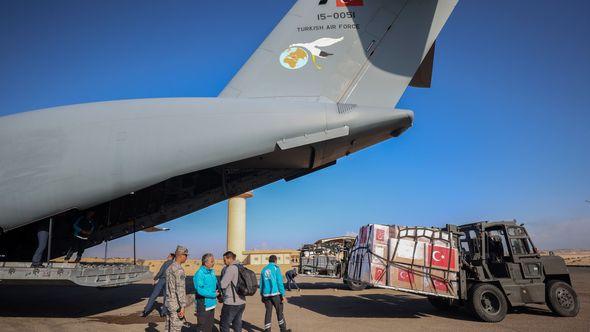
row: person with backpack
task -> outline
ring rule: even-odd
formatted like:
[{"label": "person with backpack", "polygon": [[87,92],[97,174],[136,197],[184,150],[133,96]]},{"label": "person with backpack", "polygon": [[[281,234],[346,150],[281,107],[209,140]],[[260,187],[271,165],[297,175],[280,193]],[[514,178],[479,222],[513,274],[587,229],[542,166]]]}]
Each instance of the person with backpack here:
[{"label": "person with backpack", "polygon": [[223,305],[220,320],[220,332],[230,332],[230,323],[232,326],[234,331],[242,331],[242,317],[246,304],[246,300],[241,291],[238,291],[238,285],[240,277],[239,270],[240,265],[236,260],[236,256],[232,251],[228,251],[222,255],[225,266],[221,273],[220,287],[221,287],[223,298]]},{"label": "person with backpack", "polygon": [[291,332],[287,329],[283,311],[283,303],[285,300],[285,291],[281,272],[279,267],[276,263],[277,259],[276,255],[271,255],[269,258],[269,264],[261,270],[260,287],[261,299],[265,306],[265,321],[264,332],[271,332],[272,311],[273,307],[276,311],[277,319],[281,332]]},{"label": "person with backpack", "polygon": [[217,297],[219,294],[217,278],[213,269],[215,262],[214,256],[210,253],[207,253],[202,256],[202,265],[194,276],[193,279],[195,291],[195,295],[196,309],[195,314],[197,317],[197,331],[207,332],[211,332],[213,328],[215,310],[217,303]]}]

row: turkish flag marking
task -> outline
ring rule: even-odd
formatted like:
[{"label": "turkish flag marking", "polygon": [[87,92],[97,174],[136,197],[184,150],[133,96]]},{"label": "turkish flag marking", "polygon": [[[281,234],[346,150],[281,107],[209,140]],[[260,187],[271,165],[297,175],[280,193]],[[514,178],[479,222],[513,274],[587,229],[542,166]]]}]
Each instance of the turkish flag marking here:
[{"label": "turkish flag marking", "polygon": [[447,283],[444,281],[443,280],[433,279],[433,282],[435,290],[440,291],[447,292],[449,291]]},{"label": "turkish flag marking", "polygon": [[405,269],[399,268],[398,273],[398,280],[401,281],[405,282],[414,283],[414,277],[415,279],[414,273],[409,270]]},{"label": "turkish flag marking", "polygon": [[381,281],[381,280],[385,273],[385,270],[382,268],[375,268],[374,279],[377,281]]},{"label": "turkish flag marking", "polygon": [[337,0],[337,5],[338,7],[357,6],[364,6],[364,4],[363,0]]},{"label": "turkish flag marking", "polygon": [[384,241],[385,239],[385,230],[381,229],[376,229],[376,240],[380,241]]},{"label": "turkish flag marking", "polygon": [[431,261],[431,266],[447,269],[448,268],[452,269],[456,269],[455,258],[456,252],[451,248],[439,246],[428,246],[429,250],[429,257]]}]

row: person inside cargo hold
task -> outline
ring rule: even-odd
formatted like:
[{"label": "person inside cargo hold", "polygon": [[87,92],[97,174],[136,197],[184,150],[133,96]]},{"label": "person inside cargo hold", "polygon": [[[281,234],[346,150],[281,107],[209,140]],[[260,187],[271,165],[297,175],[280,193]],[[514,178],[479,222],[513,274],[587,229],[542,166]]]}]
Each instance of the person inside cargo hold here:
[{"label": "person inside cargo hold", "polygon": [[95,211],[89,210],[83,215],[77,218],[73,225],[74,230],[73,234],[72,243],[65,257],[65,261],[69,261],[74,252],[77,252],[75,263],[79,263],[81,259],[86,246],[88,240],[94,231],[95,227]]},{"label": "person inside cargo hold", "polygon": [[32,259],[32,263],[31,267],[38,268],[43,267],[42,262],[43,254],[47,247],[49,235],[49,224],[47,220],[43,220],[39,222],[37,230],[37,234],[38,246],[34,254]]}]

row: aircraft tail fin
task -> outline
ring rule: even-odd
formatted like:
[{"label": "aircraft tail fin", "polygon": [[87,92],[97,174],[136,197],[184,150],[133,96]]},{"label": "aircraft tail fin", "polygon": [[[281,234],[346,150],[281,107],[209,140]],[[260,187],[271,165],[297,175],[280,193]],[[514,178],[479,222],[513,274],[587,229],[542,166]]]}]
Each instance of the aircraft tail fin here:
[{"label": "aircraft tail fin", "polygon": [[239,71],[219,96],[227,98],[280,98],[364,105],[378,107],[394,107],[408,85],[428,87],[432,71],[432,59],[434,42],[459,0],[299,0]]}]

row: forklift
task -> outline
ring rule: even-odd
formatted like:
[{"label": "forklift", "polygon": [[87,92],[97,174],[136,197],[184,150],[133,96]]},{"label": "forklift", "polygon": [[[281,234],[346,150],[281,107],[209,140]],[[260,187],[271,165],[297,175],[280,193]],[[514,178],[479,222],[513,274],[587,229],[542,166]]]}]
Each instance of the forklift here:
[{"label": "forklift", "polygon": [[[523,224],[518,225],[516,221],[489,222],[485,221],[458,226],[449,224],[441,230],[451,233],[459,247],[458,293],[455,297],[449,297],[427,294],[428,301],[438,310],[449,310],[464,305],[479,319],[486,322],[501,322],[511,308],[531,304],[546,304],[550,310],[558,316],[573,317],[579,313],[580,307],[578,296],[572,286],[570,274],[563,258],[551,254],[542,256],[534,245]],[[350,289],[359,291],[370,285],[350,279],[346,267],[343,280]],[[384,287],[377,285],[371,285],[377,287]]]},{"label": "forklift", "polygon": [[460,290],[459,299],[450,299],[438,297],[429,297],[430,303],[438,309],[447,310],[458,305],[464,305],[478,318],[487,322],[498,322],[503,320],[510,308],[530,304],[546,304],[551,311],[557,315],[565,317],[572,317],[577,315],[580,309],[579,299],[572,285],[570,274],[563,258],[554,255],[542,256],[534,245],[523,224],[518,225],[516,221],[502,221],[500,222],[478,222],[459,226],[447,225],[445,230],[456,234],[459,238],[460,249]]}]

